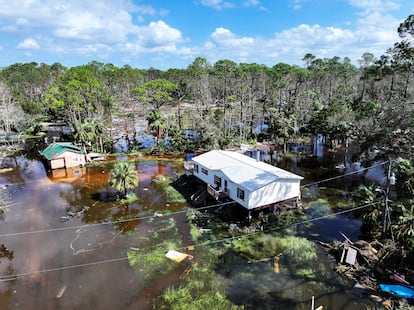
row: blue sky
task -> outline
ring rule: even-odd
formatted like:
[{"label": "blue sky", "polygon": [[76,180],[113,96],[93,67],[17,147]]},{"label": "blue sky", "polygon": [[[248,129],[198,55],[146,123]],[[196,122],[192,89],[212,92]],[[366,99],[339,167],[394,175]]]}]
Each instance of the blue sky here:
[{"label": "blue sky", "polygon": [[302,58],[308,52],[319,58],[349,57],[356,66],[363,53],[370,52],[379,57],[401,39],[396,31],[398,24],[414,11],[414,0],[98,0],[0,0],[0,68],[19,62],[33,62],[51,64],[58,62],[68,67],[86,64],[91,61],[110,63],[120,67],[127,64],[133,67],[146,69],[152,67],[164,70],[171,68],[186,68],[197,57],[204,57],[212,64],[219,60],[228,59],[238,62],[264,64],[270,67],[280,62],[303,66]]}]

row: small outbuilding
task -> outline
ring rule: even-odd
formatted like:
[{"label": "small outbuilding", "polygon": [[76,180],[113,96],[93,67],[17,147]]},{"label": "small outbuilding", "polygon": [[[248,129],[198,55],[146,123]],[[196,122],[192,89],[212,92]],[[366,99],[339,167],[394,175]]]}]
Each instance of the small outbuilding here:
[{"label": "small outbuilding", "polygon": [[86,158],[85,154],[81,148],[77,146],[70,142],[56,142],[51,144],[40,153],[46,160],[48,165],[51,169],[66,168],[82,166],[86,164]]},{"label": "small outbuilding", "polygon": [[250,211],[266,207],[274,206],[279,203],[300,199],[300,182],[303,177],[263,162],[233,151],[213,150],[192,158],[194,165],[192,174],[207,184],[207,191],[217,199],[228,197]]}]

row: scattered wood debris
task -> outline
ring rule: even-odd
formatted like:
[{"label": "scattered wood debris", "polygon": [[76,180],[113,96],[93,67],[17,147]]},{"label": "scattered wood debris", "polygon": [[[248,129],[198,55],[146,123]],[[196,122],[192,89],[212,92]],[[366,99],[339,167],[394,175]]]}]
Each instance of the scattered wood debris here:
[{"label": "scattered wood debris", "polygon": [[66,290],[67,287],[66,283],[58,292],[56,296],[57,300],[58,299],[62,298],[63,295]]},{"label": "scattered wood debris", "polygon": [[192,258],[194,257],[188,254],[179,252],[175,250],[169,250],[167,254],[166,253],[166,257],[172,260],[178,262],[176,263],[180,263],[182,262],[186,259],[190,260],[194,259]]},{"label": "scattered wood debris", "polygon": [[408,302],[414,302],[414,297],[412,301],[410,295],[399,295],[392,292],[388,292],[381,288],[385,286],[388,288],[396,286],[414,290],[414,272],[407,270],[407,274],[403,274],[397,270],[398,266],[391,266],[387,260],[393,250],[392,245],[385,245],[376,240],[372,242],[361,240],[353,242],[346,236],[342,234],[345,240],[344,242],[334,242],[330,244],[322,242],[318,243],[335,257],[338,263],[336,271],[351,280],[355,282],[359,290],[362,290],[369,294],[373,300],[382,304],[385,308],[390,309],[397,304],[404,304]]}]

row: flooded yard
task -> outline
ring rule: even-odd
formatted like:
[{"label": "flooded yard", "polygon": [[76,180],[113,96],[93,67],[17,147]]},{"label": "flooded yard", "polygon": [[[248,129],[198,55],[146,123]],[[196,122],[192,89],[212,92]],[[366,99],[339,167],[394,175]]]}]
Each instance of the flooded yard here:
[{"label": "flooded yard", "polygon": [[138,201],[127,206],[108,198],[116,194],[108,185],[108,177],[111,165],[54,171],[48,174],[41,162],[28,160],[23,157],[17,157],[11,163],[13,170],[0,174],[0,186],[8,187],[13,199],[13,204],[0,223],[0,239],[5,248],[2,252],[13,253],[7,257],[0,256],[0,303],[4,309],[126,309],[147,289],[146,284],[131,268],[128,261],[127,250],[139,240],[145,240],[149,235],[148,227],[139,220],[128,220],[150,214],[158,210],[179,210],[186,205],[166,206],[164,195],[151,181],[154,176],[161,174],[175,175],[182,168],[174,166],[173,162],[145,161],[136,165],[140,176],[139,186],[136,190]]},{"label": "flooded yard", "polygon": [[[112,162],[92,167],[47,171],[41,162],[20,156],[3,159],[3,166],[14,168],[0,174],[0,187],[7,188],[13,198],[13,203],[0,221],[0,301],[1,309],[153,309],[152,299],[160,295],[167,286],[180,284],[184,266],[169,262],[164,256],[171,244],[181,248],[191,245],[187,218],[185,212],[187,203],[169,203],[162,188],[153,179],[161,176],[170,176],[174,178],[183,174],[183,162],[178,160],[136,160],[132,163],[139,173],[139,186],[134,190],[139,200],[128,205],[122,204],[114,199],[116,192],[107,185]],[[215,269],[217,280],[225,284],[227,298],[235,304],[243,306],[247,309],[310,309],[311,299],[314,295],[318,305],[323,305],[328,309],[365,309],[370,302],[352,291],[353,283],[341,280],[334,270],[334,261],[321,250],[316,270],[323,269],[323,278],[311,281],[291,276],[288,261],[282,261],[282,271],[276,274],[269,262],[249,263],[234,254],[216,263]],[[309,185],[306,190],[310,198],[303,197],[310,206],[307,211],[309,216],[315,217],[334,212],[331,207],[349,201],[349,191],[366,178],[381,179],[383,172],[379,169],[375,172],[362,172],[349,177],[336,179],[326,184]],[[358,238],[360,221],[349,214],[291,226],[297,233],[311,240],[330,241],[341,238],[341,232],[353,239]],[[294,159],[280,163],[288,169],[305,177],[302,184],[310,184],[315,181],[342,174],[336,170],[321,169],[319,164],[310,168]],[[153,270],[151,265],[140,265],[148,256],[138,256],[146,247],[155,246],[153,240],[166,240],[164,253],[155,259],[165,260],[164,270]],[[177,229],[174,234],[168,230],[171,223],[171,217]],[[354,167],[348,166],[342,172],[359,171]],[[196,261],[200,251],[196,246],[193,253]],[[314,203],[321,197],[329,204]],[[131,253],[136,253],[135,264],[131,263]],[[330,159],[334,161],[343,162],[341,158]]]}]

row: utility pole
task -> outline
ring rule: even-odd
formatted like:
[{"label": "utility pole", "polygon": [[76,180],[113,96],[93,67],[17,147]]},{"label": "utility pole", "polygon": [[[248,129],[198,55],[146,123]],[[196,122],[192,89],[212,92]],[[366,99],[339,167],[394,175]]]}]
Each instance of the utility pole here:
[{"label": "utility pole", "polygon": [[390,220],[389,208],[388,207],[389,197],[390,185],[395,185],[395,181],[396,181],[394,173],[393,172],[391,176],[391,167],[392,161],[388,160],[387,178],[386,183],[385,198],[385,202],[383,220],[383,233],[387,233],[385,232],[387,231],[391,221]]}]

